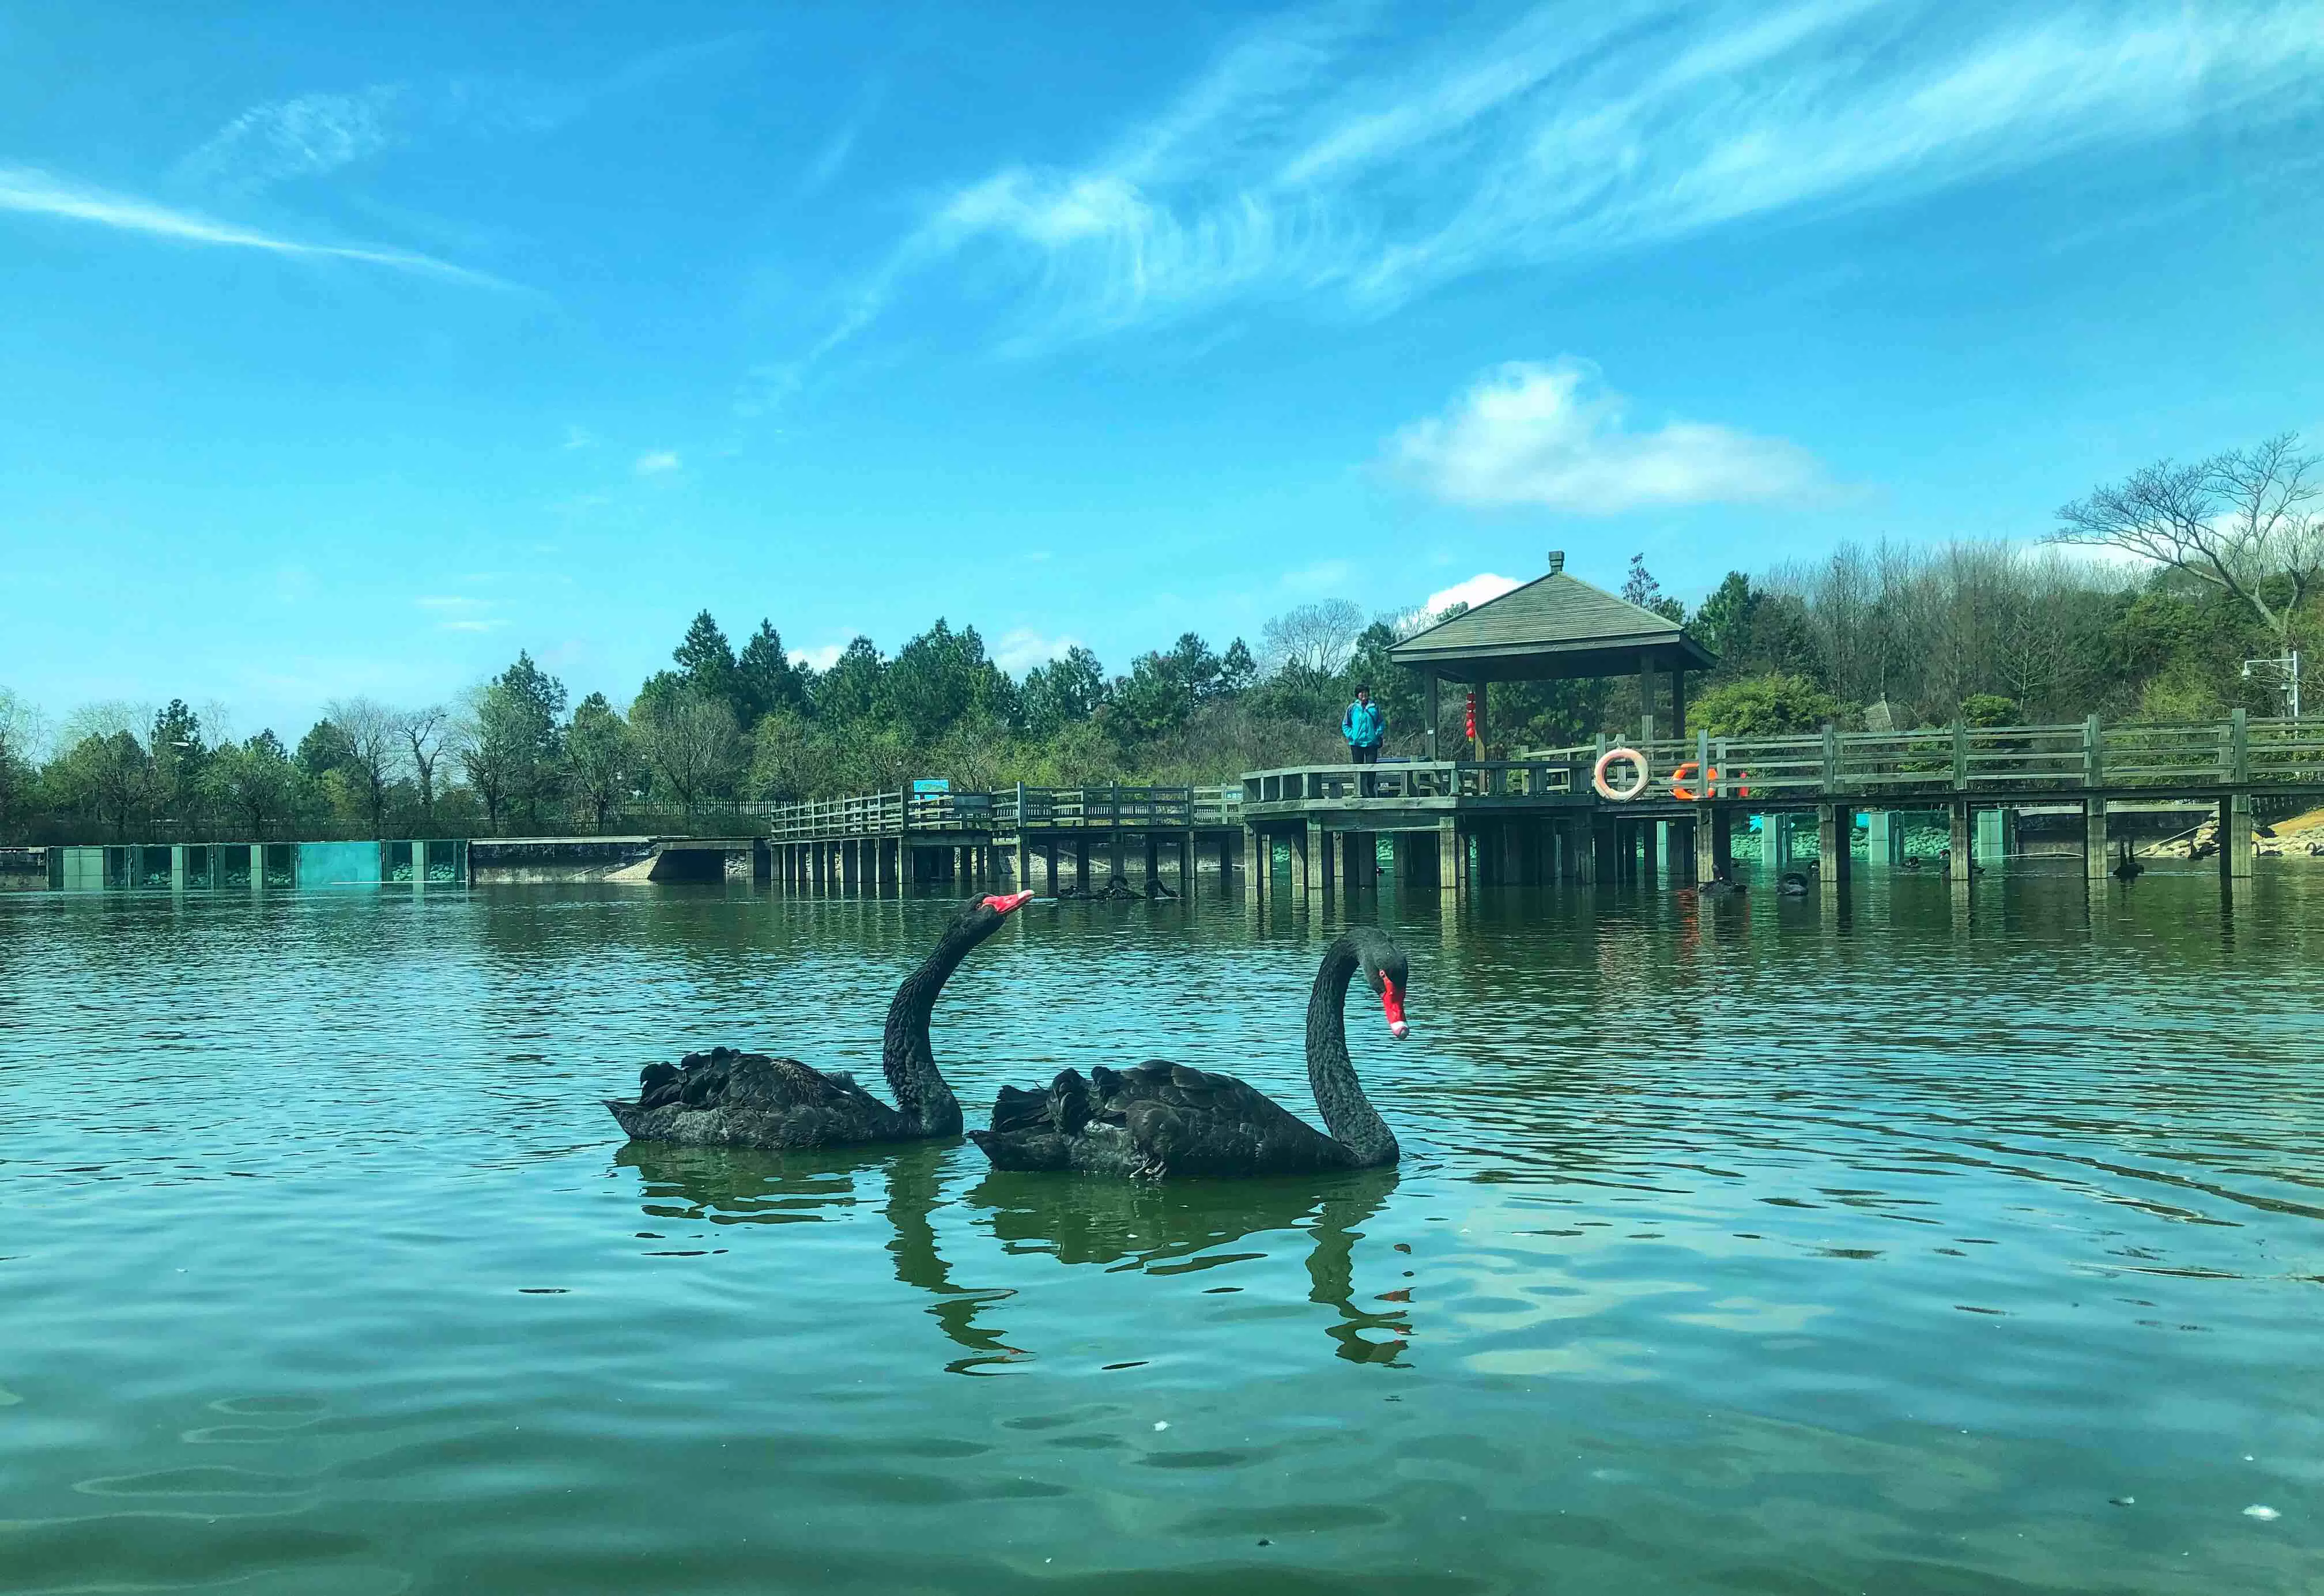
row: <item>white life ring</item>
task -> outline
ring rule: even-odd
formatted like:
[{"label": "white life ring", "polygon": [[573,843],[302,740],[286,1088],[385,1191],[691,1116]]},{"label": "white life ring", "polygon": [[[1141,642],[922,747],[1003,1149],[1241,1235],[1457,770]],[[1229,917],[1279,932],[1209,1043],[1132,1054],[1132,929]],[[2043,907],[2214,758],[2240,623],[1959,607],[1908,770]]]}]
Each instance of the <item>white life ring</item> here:
[{"label": "white life ring", "polygon": [[[1645,791],[1650,782],[1650,766],[1646,756],[1639,751],[1627,747],[1618,747],[1608,750],[1598,758],[1592,771],[1591,785],[1600,797],[1611,801],[1625,802],[1637,798]],[[1616,761],[1627,761],[1636,772],[1636,781],[1618,790],[1607,780],[1609,766]]]}]

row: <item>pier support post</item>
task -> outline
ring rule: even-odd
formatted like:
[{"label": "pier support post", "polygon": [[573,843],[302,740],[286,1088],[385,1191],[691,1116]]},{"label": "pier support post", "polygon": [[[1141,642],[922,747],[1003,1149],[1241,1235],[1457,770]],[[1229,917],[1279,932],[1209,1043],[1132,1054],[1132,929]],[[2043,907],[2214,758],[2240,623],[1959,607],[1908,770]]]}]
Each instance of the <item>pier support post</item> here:
[{"label": "pier support post", "polygon": [[1310,857],[1313,846],[1313,826],[1304,826],[1297,834],[1286,834],[1286,841],[1289,846],[1293,896],[1304,899],[1317,890]]},{"label": "pier support post", "polygon": [[[1271,867],[1271,838],[1263,838],[1255,828],[1246,825],[1242,833],[1243,869],[1246,889],[1253,894],[1263,896],[1268,888]],[[1222,879],[1226,880],[1225,852],[1231,844],[1222,837]]]},{"label": "pier support post", "polygon": [[1695,880],[1694,863],[1697,851],[1696,834],[1699,829],[1708,830],[1696,820],[1682,818],[1666,823],[1664,866],[1666,875],[1673,885],[1688,884]]},{"label": "pier support post", "polygon": [[1074,884],[1076,889],[1085,893],[1090,890],[1090,846],[1086,834],[1079,834],[1074,839],[1074,853],[1075,872]]},{"label": "pier support post", "polygon": [[1853,814],[1848,806],[1826,804],[1818,806],[1819,878],[1822,892],[1826,897],[1835,897],[1844,891],[1851,872]]},{"label": "pier support post", "polygon": [[1319,890],[1325,898],[1333,895],[1339,886],[1336,877],[1334,850],[1338,836],[1312,821],[1308,826],[1307,841],[1313,858],[1312,867]]},{"label": "pier support post", "polygon": [[2249,878],[2254,874],[2255,838],[2250,793],[2238,792],[2222,798],[2218,804],[2218,837],[2221,875],[2228,881]]},{"label": "pier support post", "polygon": [[1694,878],[1698,885],[1715,880],[1721,872],[1722,862],[1718,845],[1727,817],[1725,811],[1707,806],[1692,827]]},{"label": "pier support post", "polygon": [[1949,880],[1967,883],[1971,874],[1973,850],[1972,807],[1965,800],[1956,799],[1949,804],[1950,835]]},{"label": "pier support post", "polygon": [[1145,889],[1150,898],[1159,877],[1159,838],[1150,831],[1144,835]]},{"label": "pier support post", "polygon": [[[1222,831],[1218,835],[1218,872],[1221,897],[1231,896],[1234,867],[1234,839],[1231,832]],[[1244,858],[1246,872],[1249,867],[1250,833],[1247,828],[1244,834]]]},{"label": "pier support post", "polygon": [[2092,880],[2103,879],[2109,872],[2110,863],[2107,856],[2110,844],[2106,798],[2096,797],[2084,799],[2083,848],[2086,877]]},{"label": "pier support post", "polygon": [[1437,854],[1437,882],[1440,892],[1458,895],[1462,887],[1463,842],[1454,820],[1441,820],[1436,833]]},{"label": "pier support post", "polygon": [[1600,887],[1618,884],[1621,872],[1619,823],[1610,815],[1593,816],[1591,826],[1591,846],[1587,856],[1591,881]]},{"label": "pier support post", "polygon": [[1110,830],[1108,853],[1109,884],[1124,879],[1123,847],[1123,835],[1119,826],[1118,823]]}]

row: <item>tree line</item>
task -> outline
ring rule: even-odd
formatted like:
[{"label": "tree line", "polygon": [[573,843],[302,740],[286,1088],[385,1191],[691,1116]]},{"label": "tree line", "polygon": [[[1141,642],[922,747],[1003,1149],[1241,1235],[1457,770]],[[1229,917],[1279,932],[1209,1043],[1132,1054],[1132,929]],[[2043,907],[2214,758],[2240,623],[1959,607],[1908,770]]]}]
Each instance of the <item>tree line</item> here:
[{"label": "tree line", "polygon": [[[1268,622],[1256,651],[1240,638],[1219,650],[1192,631],[1114,675],[1079,646],[1016,679],[991,660],[978,629],[938,621],[890,656],[860,636],[822,671],[796,660],[763,619],[738,650],[706,609],[625,706],[595,692],[577,701],[526,652],[455,706],[394,706],[359,697],[333,702],[292,746],[267,729],[242,739],[179,699],[149,715],[115,705],[84,707],[51,734],[34,708],[0,688],[0,837],[22,841],[291,835],[480,835],[673,826],[734,802],[846,796],[938,776],[964,789],[1113,782],[1212,783],[1255,768],[1340,758],[1339,718],[1356,685],[1370,685],[1388,718],[1390,753],[1417,753],[1425,741],[1421,682],[1387,660],[1397,639],[1458,613],[1375,615],[1340,599],[1302,606]],[[1718,735],[1756,735],[1841,726],[2056,724],[2082,718],[2166,721],[2282,712],[2301,678],[2324,606],[2324,540],[2316,458],[2289,435],[2185,466],[2163,461],[2061,508],[2049,547],[1963,541],[1932,549],[1844,542],[1822,560],[1729,576],[1691,611],[1633,557],[1622,596],[1689,627],[1720,659],[1689,716]],[[1497,756],[1635,730],[1645,709],[1635,678],[1494,685],[1487,720]],[[1443,706],[1444,749],[1458,747],[1462,709],[1454,693]]]}]

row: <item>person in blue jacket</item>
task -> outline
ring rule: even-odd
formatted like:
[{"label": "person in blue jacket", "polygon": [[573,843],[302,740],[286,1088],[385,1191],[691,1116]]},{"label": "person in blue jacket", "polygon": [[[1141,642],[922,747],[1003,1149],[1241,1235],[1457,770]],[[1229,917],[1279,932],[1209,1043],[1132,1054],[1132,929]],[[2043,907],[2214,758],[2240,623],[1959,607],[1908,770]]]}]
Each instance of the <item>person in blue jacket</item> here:
[{"label": "person in blue jacket", "polygon": [[1377,764],[1385,733],[1384,716],[1372,699],[1368,686],[1360,686],[1343,718],[1342,733],[1349,745],[1351,763],[1365,765]]}]

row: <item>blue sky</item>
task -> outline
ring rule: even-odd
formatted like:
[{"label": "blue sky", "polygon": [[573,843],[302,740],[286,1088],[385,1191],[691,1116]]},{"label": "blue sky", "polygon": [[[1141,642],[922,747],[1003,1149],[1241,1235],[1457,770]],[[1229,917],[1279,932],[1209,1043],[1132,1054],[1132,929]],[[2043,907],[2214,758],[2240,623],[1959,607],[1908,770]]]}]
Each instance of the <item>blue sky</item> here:
[{"label": "blue sky", "polygon": [[2039,537],[2054,504],[2158,456],[2200,454],[2292,427],[2324,440],[2324,339],[2317,292],[2324,197],[2324,5],[1751,4],[1212,7],[727,5],[244,7],[5,5],[0,25],[0,682],[61,715],[89,699],[224,701],[240,730],[299,728],[330,697],[447,699],[526,646],[582,691],[627,696],[706,604],[740,637],[765,614],[810,656],[864,632],[890,650],[940,615],[975,624],[1015,669],[1079,640],[1115,668],[1191,626],[1220,642],[1314,597],[1399,609],[1488,573],[1530,577],[1556,546],[1578,573],[1612,586],[1635,550],[1677,592],[1857,538]]}]

